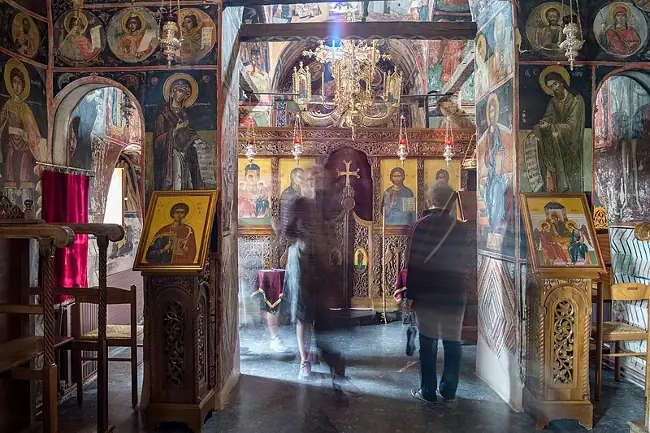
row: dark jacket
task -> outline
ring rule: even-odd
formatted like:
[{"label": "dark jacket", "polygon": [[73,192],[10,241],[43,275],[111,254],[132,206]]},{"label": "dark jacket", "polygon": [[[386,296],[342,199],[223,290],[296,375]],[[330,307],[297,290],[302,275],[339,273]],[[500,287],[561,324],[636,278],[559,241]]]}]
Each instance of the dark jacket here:
[{"label": "dark jacket", "polygon": [[[470,263],[468,226],[457,220],[446,211],[438,209],[423,212],[424,216],[414,223],[411,233],[409,252],[407,280],[406,285],[408,290],[407,297],[415,301],[425,302],[438,306],[464,306],[467,292],[467,273],[469,268],[477,263]],[[439,244],[439,248],[427,261],[427,258]]]}]

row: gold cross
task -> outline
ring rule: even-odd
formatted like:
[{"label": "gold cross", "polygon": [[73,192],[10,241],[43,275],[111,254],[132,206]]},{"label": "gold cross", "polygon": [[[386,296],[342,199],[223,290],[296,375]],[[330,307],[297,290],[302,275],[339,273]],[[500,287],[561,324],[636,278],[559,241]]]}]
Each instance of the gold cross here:
[{"label": "gold cross", "polygon": [[350,170],[350,168],[352,161],[343,161],[346,167],[346,170],[342,172],[337,169],[337,177],[346,176],[346,186],[350,186],[350,176],[355,176],[358,178],[360,178],[359,172],[359,168],[353,171]]}]

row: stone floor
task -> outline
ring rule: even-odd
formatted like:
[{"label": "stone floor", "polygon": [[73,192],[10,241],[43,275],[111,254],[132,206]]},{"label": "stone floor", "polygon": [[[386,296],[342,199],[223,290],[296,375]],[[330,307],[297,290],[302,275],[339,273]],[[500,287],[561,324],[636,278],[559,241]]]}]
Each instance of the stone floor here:
[{"label": "stone floor", "polygon": [[[298,365],[292,355],[278,355],[270,351],[265,332],[259,329],[244,329],[241,333],[242,354],[241,359],[242,377],[227,408],[214,414],[205,424],[203,432],[217,432],[250,433],[268,431],[276,433],[299,433],[434,432],[439,433],[504,432],[523,433],[536,431],[532,419],[525,414],[513,412],[493,391],[474,374],[475,346],[464,347],[463,367],[457,402],[452,405],[426,405],[410,397],[409,390],[419,382],[418,364],[404,354],[404,328],[398,322],[388,325],[376,325],[357,328],[354,335],[341,336],[336,340],[348,358],[348,375],[361,394],[357,396],[340,396],[335,393],[326,377],[325,365],[314,366],[314,379],[300,382],[297,378]],[[626,421],[643,417],[643,390],[628,383],[616,383],[611,373],[605,373],[603,400],[595,405],[596,421],[594,432],[616,433],[630,431]],[[110,378],[110,418],[118,433],[142,432],[142,422],[130,405],[129,366],[112,363]],[[90,420],[94,414],[94,385],[90,384],[84,408],[77,407],[74,397],[61,406],[61,420],[77,421],[81,419]],[[552,432],[586,432],[574,421],[553,422],[545,431]],[[281,331],[286,345],[295,348],[295,337],[288,327]],[[175,433],[188,431],[180,426],[167,426],[159,432]]]}]

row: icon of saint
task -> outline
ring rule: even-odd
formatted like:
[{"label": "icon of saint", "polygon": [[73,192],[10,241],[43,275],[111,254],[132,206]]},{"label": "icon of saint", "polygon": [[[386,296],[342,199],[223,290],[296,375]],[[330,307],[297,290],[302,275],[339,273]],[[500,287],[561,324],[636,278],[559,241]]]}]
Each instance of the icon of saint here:
[{"label": "icon of saint", "polygon": [[390,173],[390,179],[393,185],[385,190],[383,194],[382,206],[384,211],[385,225],[407,225],[412,224],[415,220],[414,197],[412,190],[404,185],[405,175],[405,171],[400,167],[394,167]]},{"label": "icon of saint", "polygon": [[195,232],[191,227],[183,222],[184,218],[189,214],[189,206],[185,203],[180,202],[173,205],[170,212],[173,222],[159,229],[149,247],[146,254],[146,261],[150,264],[162,265],[166,264],[173,265],[192,265],[195,261],[197,250]]}]

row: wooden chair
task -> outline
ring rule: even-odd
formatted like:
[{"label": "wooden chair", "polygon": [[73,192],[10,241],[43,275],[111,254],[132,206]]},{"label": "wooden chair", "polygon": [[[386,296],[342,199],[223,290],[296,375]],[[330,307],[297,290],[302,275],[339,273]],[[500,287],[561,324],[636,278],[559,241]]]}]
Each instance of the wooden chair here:
[{"label": "wooden chair", "polygon": [[[602,321],[600,335],[596,328],[596,388],[595,392],[596,400],[600,398],[602,383],[602,357],[615,357],[615,374],[616,380],[620,380],[620,358],[633,356],[638,357],[645,357],[648,361],[648,343],[650,343],[650,333],[646,330],[636,326],[621,322]],[[620,284],[601,284],[598,291],[598,308],[602,309],[604,301],[648,301],[648,313],[650,313],[650,285],[635,283],[622,283]],[[646,352],[630,352],[621,350],[621,341],[638,341],[641,340],[646,341]],[[610,353],[603,353],[602,344],[598,344],[599,340],[606,343],[614,343],[614,350]],[[646,369],[645,384],[645,392],[647,397],[650,380],[650,369]]]},{"label": "wooden chair", "polygon": [[[138,365],[137,348],[142,346],[138,339],[143,335],[143,327],[137,325],[137,287],[133,285],[127,290],[108,286],[107,305],[129,305],[131,325],[106,325],[107,347],[130,348],[130,357],[108,357],[108,361],[125,362],[131,362],[132,394],[132,407],[138,407]],[[99,298],[97,288],[93,288],[75,296],[76,301],[72,311],[72,336],[74,340],[72,344],[72,360],[73,378],[77,386],[77,400],[80,406],[83,402],[83,377],[82,366],[84,361],[98,361],[97,356],[83,356],[83,351],[96,351],[96,344],[98,336],[98,328],[83,334],[82,311],[81,304],[99,304]]]},{"label": "wooden chair", "polygon": [[591,336],[594,343],[592,356],[595,360],[596,370],[596,382],[594,394],[594,400],[599,401],[601,396],[602,382],[602,367],[604,351],[603,341],[604,306],[606,302],[611,308],[611,300],[600,299],[598,296],[608,290],[613,280],[613,276],[611,266],[611,258],[609,234],[607,230],[597,231],[597,239],[603,260],[607,273],[602,275],[598,281],[594,281],[592,289],[592,305],[595,305],[596,315],[595,322],[592,323],[592,331]]},{"label": "wooden chair", "polygon": [[[94,235],[97,241],[98,255],[99,287],[93,288],[55,288],[55,295],[61,296],[65,295],[74,297],[77,303],[86,297],[95,300],[98,305],[98,335],[95,341],[86,341],[86,350],[97,351],[96,360],[98,364],[97,371],[97,431],[102,433],[113,432],[115,427],[108,424],[108,358],[107,327],[106,323],[107,317],[108,294],[107,279],[107,252],[109,243],[118,241],[124,238],[125,233],[123,228],[116,224],[78,223],[57,223],[56,226],[69,226],[75,234]],[[37,294],[42,288],[36,287],[31,289],[33,294]],[[73,337],[72,347],[74,351],[75,342]]]}]

